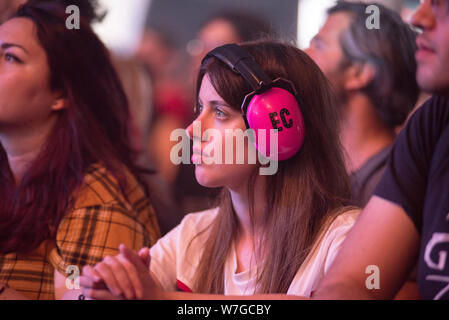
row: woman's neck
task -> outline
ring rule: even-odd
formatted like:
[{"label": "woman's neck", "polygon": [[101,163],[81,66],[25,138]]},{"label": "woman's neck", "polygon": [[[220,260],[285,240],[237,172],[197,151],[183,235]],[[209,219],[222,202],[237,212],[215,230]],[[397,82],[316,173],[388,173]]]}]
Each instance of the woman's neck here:
[{"label": "woman's neck", "polygon": [[18,185],[31,164],[37,157],[43,146],[55,123],[56,119],[51,117],[46,123],[38,128],[34,127],[28,127],[15,130],[3,130],[6,132],[0,132],[0,141],[7,155],[9,166],[14,178],[16,185]]},{"label": "woman's neck", "polygon": [[[254,187],[254,198],[252,202],[248,190],[248,180],[237,187],[232,188],[228,188],[230,193],[233,207],[239,222],[239,227],[242,236],[247,237],[247,236],[254,237],[254,233],[259,233],[263,226],[263,217],[265,206],[265,177],[258,175],[255,180]],[[251,218],[251,203],[254,203],[254,216]]]},{"label": "woman's neck", "polygon": [[340,137],[345,151],[347,172],[352,173],[361,168],[370,158],[394,142],[395,136],[394,130],[388,128],[381,123],[376,114],[374,107],[365,96],[359,95],[358,97],[354,97],[346,107],[342,121],[342,129]]}]

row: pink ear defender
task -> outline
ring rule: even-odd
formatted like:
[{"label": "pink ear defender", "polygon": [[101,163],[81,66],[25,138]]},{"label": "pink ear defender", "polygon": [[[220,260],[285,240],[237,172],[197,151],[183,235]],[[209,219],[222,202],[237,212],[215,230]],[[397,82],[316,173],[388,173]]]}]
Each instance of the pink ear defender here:
[{"label": "pink ear defender", "polygon": [[[248,129],[253,129],[255,133],[255,146],[259,152],[269,159],[282,161],[293,157],[300,149],[304,141],[305,135],[305,128],[303,116],[296,97],[297,93],[292,82],[285,79],[279,78],[272,81],[246,50],[236,44],[228,44],[217,48],[207,54],[203,60],[203,64],[209,58],[214,57],[225,63],[235,72],[239,74],[250,84],[254,91],[246,95],[241,107],[244,120]],[[272,147],[270,138],[271,134],[271,130],[277,130],[278,141],[277,153],[275,153]]]}]

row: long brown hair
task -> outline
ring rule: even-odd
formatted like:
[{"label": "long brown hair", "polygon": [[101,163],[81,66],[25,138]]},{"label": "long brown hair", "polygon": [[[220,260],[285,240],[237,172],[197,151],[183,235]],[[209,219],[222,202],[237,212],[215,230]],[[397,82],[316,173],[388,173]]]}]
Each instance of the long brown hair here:
[{"label": "long brown hair", "polygon": [[62,92],[67,103],[66,108],[59,112],[57,122],[38,156],[29,167],[19,185],[15,185],[4,148],[0,145],[0,253],[26,253],[36,248],[44,240],[54,236],[54,232],[72,204],[75,191],[83,184],[84,176],[91,165],[100,161],[116,179],[122,191],[128,186],[124,168],[126,168],[144,185],[141,175],[143,171],[134,164],[135,157],[128,138],[128,103],[120,81],[110,61],[108,51],[92,30],[87,22],[82,20],[80,29],[68,30],[65,25],[65,6],[50,3],[26,5],[21,8],[15,16],[29,19],[34,22],[38,39],[46,53],[50,71],[49,83],[52,90]]},{"label": "long brown hair", "polygon": [[[273,78],[283,77],[292,81],[298,92],[298,98],[304,117],[306,129],[306,137],[300,152],[290,159],[279,163],[278,171],[275,175],[267,176],[265,192],[266,204],[263,220],[265,224],[260,247],[255,250],[262,254],[262,260],[263,270],[258,270],[257,291],[261,293],[286,293],[298,270],[308,255],[323,227],[339,213],[338,209],[345,205],[349,196],[349,183],[341,151],[338,128],[339,119],[331,89],[325,77],[313,61],[303,52],[292,45],[271,41],[259,41],[241,45],[246,48],[269,76]],[[197,292],[224,294],[224,268],[230,249],[238,231],[238,223],[233,208],[229,191],[225,188],[222,193],[218,214],[207,230],[210,231],[199,265],[195,282]],[[218,94],[233,108],[239,109],[246,94],[252,91],[249,85],[238,75],[233,72],[223,63],[214,58],[202,66],[197,79],[197,96],[203,76],[207,73]],[[249,184],[250,211],[254,211],[254,174]]]}]

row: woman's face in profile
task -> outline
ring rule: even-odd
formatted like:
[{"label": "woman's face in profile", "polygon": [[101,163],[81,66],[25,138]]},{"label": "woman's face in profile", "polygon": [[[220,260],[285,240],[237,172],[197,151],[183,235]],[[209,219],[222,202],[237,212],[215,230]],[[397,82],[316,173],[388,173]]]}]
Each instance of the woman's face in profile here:
[{"label": "woman's face in profile", "polygon": [[[196,164],[195,169],[196,180],[202,185],[208,187],[227,187],[233,189],[237,189],[246,183],[251,174],[257,167],[256,163],[252,164],[248,161],[249,148],[254,149],[255,156],[255,148],[248,144],[248,139],[244,139],[243,144],[239,145],[236,138],[229,138],[229,134],[238,134],[245,131],[246,127],[240,110],[230,107],[216,91],[208,77],[207,73],[203,78],[199,93],[198,100],[199,112],[195,122],[188,127],[187,131],[189,135],[194,141],[192,162]],[[201,125],[201,129],[195,130],[195,123]],[[239,156],[244,161],[238,161]]]},{"label": "woman's face in profile", "polygon": [[0,134],[19,128],[30,130],[35,130],[49,119],[54,110],[62,107],[56,103],[58,96],[50,90],[49,80],[50,72],[45,51],[38,41],[35,25],[30,19],[22,18],[14,18],[3,23],[0,27]]}]

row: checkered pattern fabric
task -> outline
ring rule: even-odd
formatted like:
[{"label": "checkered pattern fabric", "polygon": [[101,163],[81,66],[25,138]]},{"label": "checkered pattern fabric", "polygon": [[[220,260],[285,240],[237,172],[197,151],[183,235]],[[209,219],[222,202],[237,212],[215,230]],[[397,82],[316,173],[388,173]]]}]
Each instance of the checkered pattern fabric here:
[{"label": "checkered pattern fabric", "polygon": [[93,265],[101,261],[106,255],[117,255],[119,244],[124,243],[129,247],[137,250],[145,246],[151,246],[156,242],[160,235],[155,213],[148,199],[134,178],[128,173],[128,184],[126,198],[120,190],[117,182],[102,166],[94,165],[86,174],[85,183],[78,194],[74,208],[67,214],[58,227],[55,239],[49,239],[45,241],[34,251],[25,255],[15,254],[0,255],[0,283],[4,283],[31,299],[47,300],[54,299],[54,271],[56,270],[62,274],[67,275],[73,271],[70,266],[75,266],[81,272],[83,265]]}]

